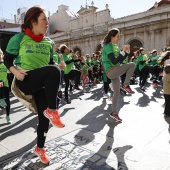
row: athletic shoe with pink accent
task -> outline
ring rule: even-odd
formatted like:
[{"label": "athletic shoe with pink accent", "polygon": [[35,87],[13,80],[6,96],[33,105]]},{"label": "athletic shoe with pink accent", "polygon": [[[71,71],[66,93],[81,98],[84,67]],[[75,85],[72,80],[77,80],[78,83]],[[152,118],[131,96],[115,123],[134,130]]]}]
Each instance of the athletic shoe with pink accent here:
[{"label": "athletic shoe with pink accent", "polygon": [[110,116],[112,118],[116,120],[117,121],[123,122],[122,121],[122,120],[118,115],[118,114],[111,113]]},{"label": "athletic shoe with pink accent", "polygon": [[122,89],[128,93],[133,94],[136,92],[132,91],[132,90],[129,85],[128,86],[124,87],[126,86],[122,86]]},{"label": "athletic shoe with pink accent", "polygon": [[153,85],[153,87],[157,88],[158,86],[158,84],[156,83],[151,84]]},{"label": "athletic shoe with pink accent", "polygon": [[58,110],[55,110],[51,112],[48,107],[44,112],[44,116],[49,119],[51,124],[56,127],[62,128],[66,125],[61,121],[60,116]]},{"label": "athletic shoe with pink accent", "polygon": [[39,157],[41,162],[45,164],[49,164],[50,160],[49,156],[47,155],[46,154],[46,150],[43,148],[42,150],[38,149],[37,145],[34,150],[34,153]]}]

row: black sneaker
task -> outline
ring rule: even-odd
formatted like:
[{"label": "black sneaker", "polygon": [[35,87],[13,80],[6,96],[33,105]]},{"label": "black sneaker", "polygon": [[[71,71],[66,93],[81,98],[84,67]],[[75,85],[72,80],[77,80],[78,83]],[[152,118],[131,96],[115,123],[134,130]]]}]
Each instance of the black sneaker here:
[{"label": "black sneaker", "polygon": [[144,86],[142,86],[141,89],[141,91],[145,92],[146,91]]},{"label": "black sneaker", "polygon": [[68,104],[70,104],[72,102],[68,99],[64,99],[64,102]]},{"label": "black sneaker", "polygon": [[121,88],[120,87],[120,92],[125,95],[126,95],[126,91],[125,91]]},{"label": "black sneaker", "polygon": [[61,100],[63,98],[62,91],[58,91],[58,96],[57,97]]},{"label": "black sneaker", "polygon": [[69,94],[72,95],[73,93],[73,91],[71,90],[69,90]]},{"label": "black sneaker", "polygon": [[81,89],[77,86],[73,87],[77,90],[83,90]]}]

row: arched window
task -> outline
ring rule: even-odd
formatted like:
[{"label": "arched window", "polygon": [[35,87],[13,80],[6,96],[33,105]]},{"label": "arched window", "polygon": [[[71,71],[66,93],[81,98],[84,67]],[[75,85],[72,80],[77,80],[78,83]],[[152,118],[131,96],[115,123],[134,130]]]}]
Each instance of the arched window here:
[{"label": "arched window", "polygon": [[101,51],[102,46],[101,45],[100,43],[98,46],[97,44],[96,51],[96,52]]},{"label": "arched window", "polygon": [[81,49],[78,47],[73,47],[74,54],[77,50],[78,51],[80,55],[81,53]]},{"label": "arched window", "polygon": [[129,42],[131,48],[137,48],[138,47],[139,48],[144,46],[142,44],[139,40],[135,39]]},{"label": "arched window", "polygon": [[130,44],[130,51],[129,58],[131,58],[134,54],[135,50],[136,51],[141,47],[143,47],[143,44],[138,40],[136,39],[131,40],[128,44]]},{"label": "arched window", "polygon": [[169,47],[170,45],[170,40],[169,38],[168,45]]}]

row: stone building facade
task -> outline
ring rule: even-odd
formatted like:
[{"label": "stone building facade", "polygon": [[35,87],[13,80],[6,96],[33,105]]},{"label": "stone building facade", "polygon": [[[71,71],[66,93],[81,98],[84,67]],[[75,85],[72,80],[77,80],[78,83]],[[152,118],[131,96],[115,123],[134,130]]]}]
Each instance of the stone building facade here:
[{"label": "stone building facade", "polygon": [[119,46],[123,46],[125,44],[131,44],[131,56],[134,51],[141,47],[145,48],[147,53],[153,49],[157,49],[159,52],[165,46],[170,46],[170,0],[162,0],[158,3],[156,3],[150,9],[144,12],[139,13],[120,18],[115,19],[110,16],[110,12],[108,4],[106,4],[105,9],[97,12],[97,7],[95,7],[93,3],[87,8],[81,7],[77,14],[69,11],[69,7],[64,5],[59,6],[57,12],[49,17],[50,25],[50,37],[58,46],[63,43],[67,45],[71,49],[82,52],[91,54],[96,51],[100,50],[101,46],[100,44],[104,37],[111,28],[119,28],[121,32],[121,38]]}]

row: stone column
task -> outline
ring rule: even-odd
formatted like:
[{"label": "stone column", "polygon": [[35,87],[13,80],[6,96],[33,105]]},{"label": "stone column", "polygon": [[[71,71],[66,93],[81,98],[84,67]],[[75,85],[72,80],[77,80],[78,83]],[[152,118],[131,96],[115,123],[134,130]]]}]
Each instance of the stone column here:
[{"label": "stone column", "polygon": [[150,32],[150,42],[147,43],[150,43],[150,49],[148,49],[149,51],[153,49],[154,47],[155,49],[155,41],[154,37],[155,39],[154,31],[152,29]]}]

